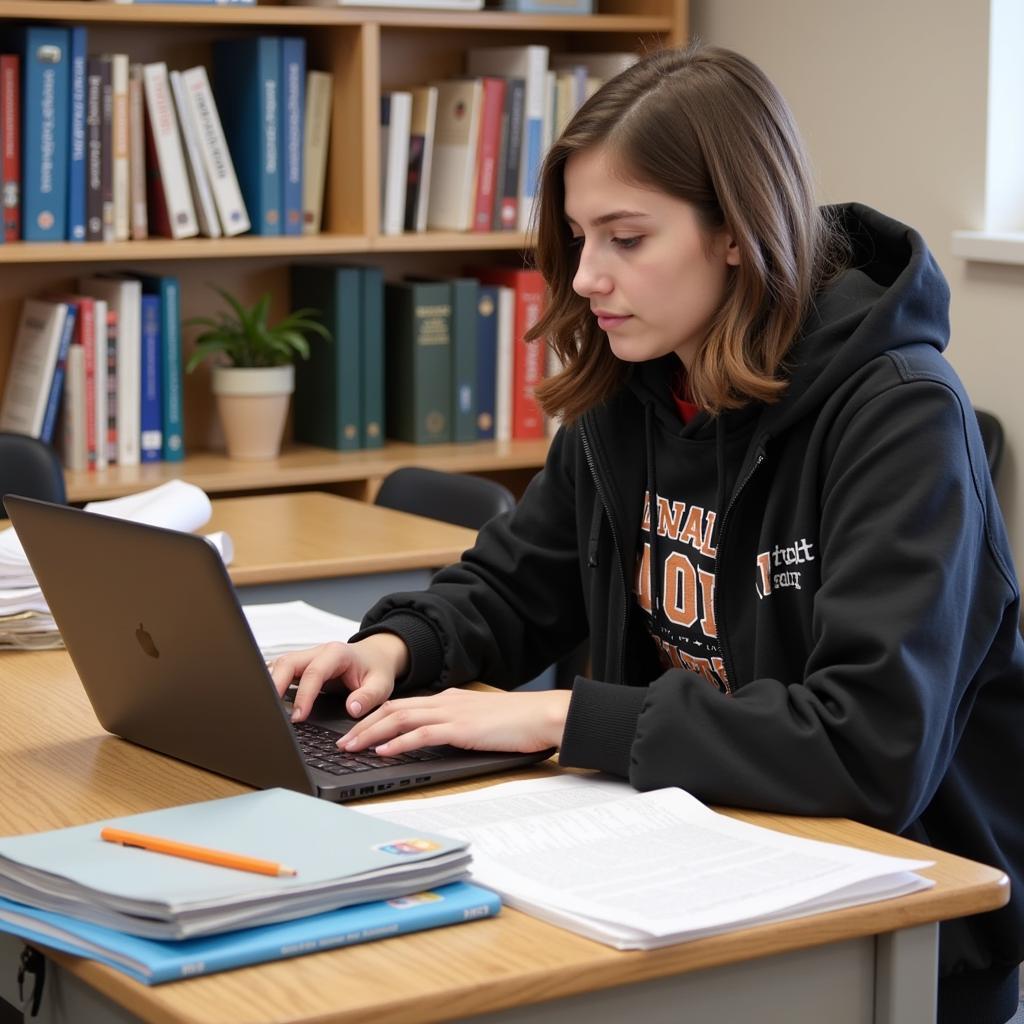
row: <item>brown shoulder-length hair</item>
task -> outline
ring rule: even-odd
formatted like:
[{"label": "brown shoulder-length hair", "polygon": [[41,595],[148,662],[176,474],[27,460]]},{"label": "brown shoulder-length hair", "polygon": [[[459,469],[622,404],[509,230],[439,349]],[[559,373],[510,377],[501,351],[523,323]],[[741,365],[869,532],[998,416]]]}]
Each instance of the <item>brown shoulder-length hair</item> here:
[{"label": "brown shoulder-length hair", "polygon": [[724,299],[688,372],[691,396],[701,407],[715,413],[754,401],[775,402],[785,389],[782,366],[816,290],[843,266],[843,237],[815,204],[810,169],[791,112],[777,89],[754,63],[732,51],[693,43],[684,49],[654,52],[607,83],[582,106],[547,154],[539,181],[536,260],[549,288],[547,309],[528,335],[529,340],[547,339],[561,361],[562,370],[537,386],[536,395],[545,412],[571,421],[612,395],[628,368],[612,352],[586,301],[571,289],[579,258],[565,216],[564,167],[572,154],[602,146],[626,181],[656,189],[693,205],[707,234],[726,227],[739,248],[740,264],[732,270]]}]

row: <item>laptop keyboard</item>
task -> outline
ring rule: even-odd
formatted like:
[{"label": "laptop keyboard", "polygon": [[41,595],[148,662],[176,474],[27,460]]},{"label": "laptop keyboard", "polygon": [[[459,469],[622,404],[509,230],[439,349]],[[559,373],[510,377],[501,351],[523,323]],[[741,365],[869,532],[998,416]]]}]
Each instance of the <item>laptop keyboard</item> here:
[{"label": "laptop keyboard", "polygon": [[373,748],[357,752],[340,751],[336,745],[343,734],[314,723],[300,722],[293,725],[304,761],[309,766],[338,776],[367,771],[371,769],[438,759],[444,755],[438,751],[424,748],[392,756],[377,755]]}]

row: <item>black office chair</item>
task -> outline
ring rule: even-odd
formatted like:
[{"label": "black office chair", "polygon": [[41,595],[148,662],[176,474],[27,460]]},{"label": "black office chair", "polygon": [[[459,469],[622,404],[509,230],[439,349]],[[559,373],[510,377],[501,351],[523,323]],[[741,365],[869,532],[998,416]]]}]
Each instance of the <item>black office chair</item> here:
[{"label": "black office chair", "polygon": [[992,480],[996,481],[1004,449],[1004,432],[1001,422],[994,414],[981,410],[975,409],[976,415],[984,446]]},{"label": "black office chair", "polygon": [[[14,433],[0,432],[0,499],[6,494],[14,494],[61,504],[66,503],[66,492],[62,466],[54,449],[36,438]],[[6,513],[0,501],[0,518],[7,518]]]},{"label": "black office chair", "polygon": [[509,511],[515,507],[516,499],[510,490],[498,482],[482,477],[418,467],[404,467],[393,471],[385,478],[375,500],[374,504],[474,529],[478,529],[496,515]]}]

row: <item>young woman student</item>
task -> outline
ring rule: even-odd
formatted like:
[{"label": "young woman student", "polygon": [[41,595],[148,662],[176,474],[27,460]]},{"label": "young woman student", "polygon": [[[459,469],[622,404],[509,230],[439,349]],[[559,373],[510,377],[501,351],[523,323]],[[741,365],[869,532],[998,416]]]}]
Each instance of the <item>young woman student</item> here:
[{"label": "young woman student", "polygon": [[[1024,789],[1017,783],[1024,745],[1024,667],[1018,585],[971,403],[942,353],[948,338],[948,288],[918,233],[862,204],[817,209],[805,156],[787,104],[757,66],[725,49],[693,47],[651,55],[606,85],[580,109],[545,160],[540,187],[537,260],[550,292],[547,312],[531,334],[552,344],[565,368],[536,391],[545,411],[563,418],[548,459],[513,513],[490,522],[458,564],[439,572],[426,592],[393,594],[373,607],[353,640],[279,658],[272,672],[281,693],[298,676],[295,717],[301,720],[328,679],[348,689],[349,713],[361,719],[344,744],[388,754],[442,742],[477,749],[560,749],[561,764],[614,772],[642,790],[679,785],[706,802],[803,815],[845,816],[1002,868],[1012,877],[1011,903],[1003,909],[941,926],[940,1021],[1002,1024],[1017,1006],[1017,965],[1024,956]],[[435,696],[400,699],[403,687],[482,680],[511,689],[589,638],[592,678],[577,678],[571,691],[488,693],[446,689]]]}]

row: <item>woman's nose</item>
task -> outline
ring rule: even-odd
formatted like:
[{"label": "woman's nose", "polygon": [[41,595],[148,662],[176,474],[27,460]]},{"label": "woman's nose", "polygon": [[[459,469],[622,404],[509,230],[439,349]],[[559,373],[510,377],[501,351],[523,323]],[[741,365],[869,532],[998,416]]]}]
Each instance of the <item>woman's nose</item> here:
[{"label": "woman's nose", "polygon": [[580,248],[578,267],[573,279],[573,290],[582,297],[606,293],[610,287],[610,282],[606,273],[604,273],[596,261],[592,251],[585,244]]}]

